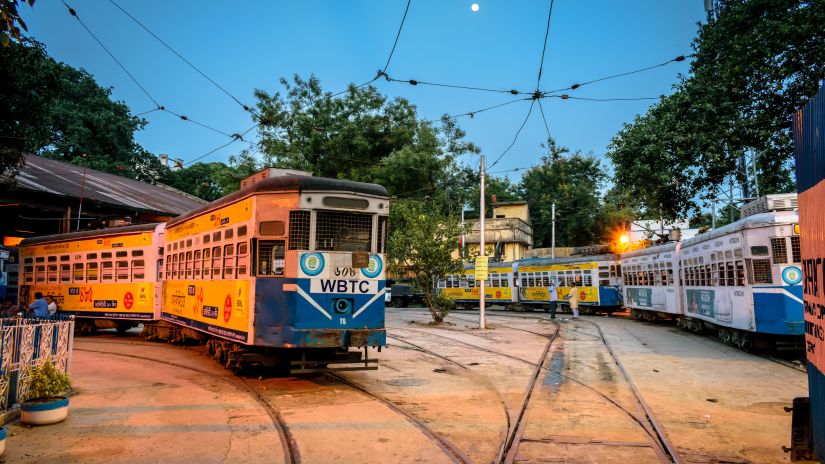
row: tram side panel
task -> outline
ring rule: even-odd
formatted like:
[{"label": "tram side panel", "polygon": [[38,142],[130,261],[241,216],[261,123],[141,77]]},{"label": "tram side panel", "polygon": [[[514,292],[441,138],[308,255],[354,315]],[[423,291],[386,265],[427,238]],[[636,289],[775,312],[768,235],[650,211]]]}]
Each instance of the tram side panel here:
[{"label": "tram side panel", "polygon": [[672,244],[645,250],[641,250],[622,254],[623,289],[624,293],[624,306],[631,309],[631,313],[634,318],[650,320],[662,318],[675,318],[682,314],[682,308],[679,285],[679,244]]},{"label": "tram side panel", "polygon": [[[21,243],[21,283],[19,291],[20,306],[29,305],[37,292],[54,297],[60,312],[70,313],[78,317],[95,320],[94,324],[99,327],[107,326],[128,328],[127,321],[153,321],[159,319],[159,309],[156,303],[157,274],[155,270],[162,225],[151,225],[67,234],[30,239]],[[105,323],[106,319],[123,322]],[[129,232],[135,229],[144,229],[138,232]]]}]

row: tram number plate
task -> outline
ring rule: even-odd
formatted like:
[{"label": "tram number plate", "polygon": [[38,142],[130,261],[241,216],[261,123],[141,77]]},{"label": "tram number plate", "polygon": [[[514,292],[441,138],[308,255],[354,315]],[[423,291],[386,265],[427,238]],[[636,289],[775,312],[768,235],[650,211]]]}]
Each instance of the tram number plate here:
[{"label": "tram number plate", "polygon": [[352,268],[365,268],[369,266],[369,253],[358,252],[352,254]]},{"label": "tram number plate", "polygon": [[313,293],[331,293],[354,294],[374,294],[378,292],[378,281],[358,280],[320,279],[312,279],[310,283],[310,291]]}]

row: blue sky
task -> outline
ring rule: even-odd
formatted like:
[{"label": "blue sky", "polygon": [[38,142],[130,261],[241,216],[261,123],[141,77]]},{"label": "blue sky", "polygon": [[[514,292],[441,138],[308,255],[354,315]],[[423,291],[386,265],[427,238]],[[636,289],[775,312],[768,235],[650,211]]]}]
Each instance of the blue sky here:
[{"label": "blue sky", "polygon": [[[233,94],[251,106],[255,87],[277,92],[279,77],[316,74],[326,90],[342,91],[348,83],[368,81],[385,64],[407,0],[337,1],[262,1],[228,2],[184,0],[114,0]],[[477,0],[479,11],[473,14],[470,0],[413,0],[388,74],[397,78],[496,88],[534,90],[546,23],[548,1]],[[704,20],[703,0],[555,0],[541,88],[547,90],[655,64],[689,53],[697,22]],[[249,115],[140,28],[107,0],[66,0],[90,28],[154,97],[169,109],[229,133],[241,132],[253,125]],[[38,1],[33,8],[20,6],[32,36],[44,43],[52,57],[90,72],[102,86],[112,86],[114,99],[125,101],[136,114],[155,106],[57,1]],[[561,145],[602,156],[615,132],[651,105],[650,101],[599,102],[550,99],[543,102],[552,134]],[[149,123],[136,139],[149,151],[191,160],[230,140],[226,137],[159,111],[145,116]],[[416,105],[422,118],[435,119],[445,113],[462,113],[514,99],[507,95],[381,82],[375,84],[385,95],[404,97]],[[688,60],[635,75],[583,87],[570,95],[595,98],[653,97],[671,92],[671,86],[688,68]],[[459,124],[490,159],[495,159],[511,142],[530,104],[522,102],[460,120]],[[539,160],[546,132],[537,106],[514,147],[492,171],[528,167]],[[240,141],[203,159],[223,161],[246,146]],[[516,179],[520,172],[506,174]]]}]

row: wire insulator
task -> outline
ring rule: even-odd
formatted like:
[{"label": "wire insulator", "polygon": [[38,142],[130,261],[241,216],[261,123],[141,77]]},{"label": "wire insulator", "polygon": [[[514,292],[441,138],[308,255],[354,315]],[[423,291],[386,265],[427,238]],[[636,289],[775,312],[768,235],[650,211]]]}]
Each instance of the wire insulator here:
[{"label": "wire insulator", "polygon": [[563,94],[559,97],[564,100],[565,100],[569,99],[569,95],[565,94]]},{"label": "wire insulator", "polygon": [[413,79],[412,79],[408,81],[408,83],[414,86],[418,85],[418,81]]},{"label": "wire insulator", "polygon": [[577,83],[573,84],[570,88],[571,90],[575,90],[581,86],[580,84]]},{"label": "wire insulator", "polygon": [[511,92],[510,93],[514,95],[518,95],[521,93],[517,90],[513,89],[509,91]]},{"label": "wire insulator", "polygon": [[180,117],[179,115],[180,119],[184,120],[188,120],[188,117],[184,115],[180,115]]},{"label": "wire insulator", "polygon": [[686,59],[684,55],[680,55],[673,59],[675,60],[672,61],[679,62],[684,61]]}]

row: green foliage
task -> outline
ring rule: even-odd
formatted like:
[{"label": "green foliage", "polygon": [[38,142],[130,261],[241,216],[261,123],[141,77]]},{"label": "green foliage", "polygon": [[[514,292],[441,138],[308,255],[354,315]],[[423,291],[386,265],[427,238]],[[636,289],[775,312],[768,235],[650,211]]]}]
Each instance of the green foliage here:
[{"label": "green foliage", "polygon": [[595,243],[602,235],[595,229],[601,208],[599,192],[606,178],[600,162],[595,157],[576,152],[571,155],[569,149],[559,146],[551,139],[548,147],[550,154],[542,157],[540,164],[529,169],[522,178],[520,190],[529,207],[533,228],[535,247],[551,247],[552,213],[552,202],[556,202],[556,246],[580,246]]},{"label": "green foliage", "polygon": [[71,387],[69,376],[65,373],[57,369],[53,361],[48,358],[45,362],[28,368],[29,382],[29,389],[25,400],[31,400],[59,396],[65,394]]},{"label": "green foliage", "polygon": [[440,323],[449,313],[451,311],[455,309],[455,302],[452,300],[446,297],[439,291],[433,291],[431,294],[431,299],[428,305],[435,321]]},{"label": "green foliage", "polygon": [[166,173],[161,182],[205,200],[212,201],[222,197],[239,189],[241,180],[259,170],[257,163],[248,153],[244,152],[239,155],[230,157],[228,165],[222,162],[196,163],[182,169]]},{"label": "green foliage", "polygon": [[438,203],[445,201],[442,196],[427,201],[413,200],[394,201],[390,210],[390,228],[387,246],[388,269],[397,275],[410,274],[414,275],[424,294],[424,298],[435,322],[441,322],[449,307],[433,294],[434,283],[447,274],[460,271],[462,267],[460,260],[452,258],[452,253],[457,247],[457,237],[461,234],[459,217],[454,214],[443,214],[448,208]]},{"label": "green foliage", "polygon": [[462,185],[464,172],[456,166],[455,158],[460,154],[477,151],[476,147],[463,141],[464,134],[450,119],[444,119],[438,127],[429,122],[418,119],[415,106],[400,98],[390,100],[371,86],[359,88],[351,86],[346,94],[336,98],[324,91],[315,76],[305,80],[295,75],[292,82],[280,79],[285,91],[271,94],[259,89],[255,91],[262,123],[260,147],[267,165],[306,170],[320,176],[378,183],[385,186],[392,195],[404,198],[419,198],[432,197],[438,192],[450,192],[459,208],[467,193],[452,186]]},{"label": "green foliage", "polygon": [[144,127],[145,121],[131,115],[129,109],[124,103],[111,100],[111,90],[99,86],[91,75],[82,70],[57,62],[48,56],[42,44],[30,39],[25,39],[0,48],[0,110],[0,121],[0,173],[9,172],[13,174],[20,165],[24,154],[31,153],[149,182],[153,182],[164,174],[164,169],[155,157],[141,148],[134,140],[134,133]]},{"label": "green foliage", "polygon": [[[20,16],[18,9],[19,0],[0,0],[0,44],[4,47],[9,45],[11,39],[21,40],[20,28],[24,31],[28,31],[27,26]],[[23,0],[21,2],[33,7],[35,0]]]},{"label": "green foliage", "polygon": [[718,18],[699,26],[698,35],[693,44],[695,55],[689,76],[682,78],[673,95],[663,98],[646,113],[624,127],[613,140],[609,155],[616,167],[616,180],[647,213],[658,215],[659,211],[667,218],[684,217],[714,196],[715,191],[732,172],[741,181],[744,177],[736,162],[743,153],[756,154],[760,193],[788,192],[794,190],[791,139],[788,122],[797,109],[816,93],[825,74],[825,2],[804,0],[720,0]]}]

